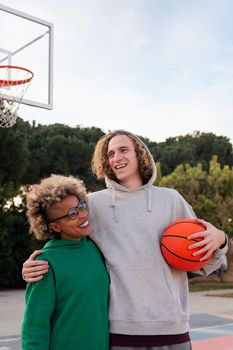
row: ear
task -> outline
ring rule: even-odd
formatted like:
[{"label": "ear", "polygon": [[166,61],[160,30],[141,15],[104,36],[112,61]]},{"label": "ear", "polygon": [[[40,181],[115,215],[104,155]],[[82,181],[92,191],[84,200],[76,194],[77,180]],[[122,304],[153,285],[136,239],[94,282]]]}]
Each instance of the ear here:
[{"label": "ear", "polygon": [[53,222],[49,224],[50,229],[55,232],[60,232],[60,228],[59,223]]}]

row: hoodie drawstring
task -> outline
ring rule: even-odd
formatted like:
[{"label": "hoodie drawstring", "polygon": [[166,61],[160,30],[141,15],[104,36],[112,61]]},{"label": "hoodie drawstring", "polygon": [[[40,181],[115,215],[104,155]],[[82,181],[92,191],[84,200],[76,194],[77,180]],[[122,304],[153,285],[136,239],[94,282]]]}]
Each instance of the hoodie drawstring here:
[{"label": "hoodie drawstring", "polygon": [[152,195],[151,194],[151,188],[148,188],[148,195],[147,210],[149,212],[151,212],[151,205],[152,207],[151,199]]},{"label": "hoodie drawstring", "polygon": [[111,201],[111,207],[115,208],[114,209],[115,216],[116,222],[119,222],[119,217],[117,211],[116,205],[115,194],[115,189],[112,189],[111,192],[112,192]]},{"label": "hoodie drawstring", "polygon": [[[116,222],[119,222],[119,218],[116,205],[116,196],[115,189],[111,189],[111,206],[114,210],[115,218]],[[147,191],[148,196],[147,205],[147,211],[150,212],[151,212],[152,203],[152,199],[151,188],[148,188]]]}]

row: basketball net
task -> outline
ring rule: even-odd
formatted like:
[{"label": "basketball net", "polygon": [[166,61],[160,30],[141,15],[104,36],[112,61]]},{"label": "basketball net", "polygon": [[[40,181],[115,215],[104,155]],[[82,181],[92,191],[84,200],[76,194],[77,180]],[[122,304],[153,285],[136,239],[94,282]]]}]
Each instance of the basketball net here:
[{"label": "basketball net", "polygon": [[4,128],[8,128],[12,126],[16,123],[18,109],[25,94],[29,86],[34,75],[31,71],[25,68],[14,66],[8,66],[0,66],[0,127]]}]

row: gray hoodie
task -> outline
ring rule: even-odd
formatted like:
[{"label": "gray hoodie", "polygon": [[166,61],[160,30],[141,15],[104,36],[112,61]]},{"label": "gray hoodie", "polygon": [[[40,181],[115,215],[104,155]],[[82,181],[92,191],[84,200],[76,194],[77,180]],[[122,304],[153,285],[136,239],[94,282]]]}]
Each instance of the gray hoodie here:
[{"label": "gray hoodie", "polygon": [[[172,189],[153,186],[156,176],[155,164],[153,160],[154,172],[148,183],[132,191],[112,180],[106,178],[106,189],[89,195],[90,213],[90,220],[93,227],[92,237],[104,255],[111,280],[110,291],[110,304],[109,308],[110,332],[119,334],[136,335],[147,335],[178,334],[187,332],[189,328],[188,320],[189,316],[188,289],[187,273],[172,268],[165,262],[160,249],[160,239],[165,228],[173,221],[177,219],[195,217],[193,210],[190,206],[178,192]],[[218,249],[211,260],[202,270],[197,272],[201,274],[208,274],[217,269],[227,249]],[[149,152],[144,144],[145,149]]]}]

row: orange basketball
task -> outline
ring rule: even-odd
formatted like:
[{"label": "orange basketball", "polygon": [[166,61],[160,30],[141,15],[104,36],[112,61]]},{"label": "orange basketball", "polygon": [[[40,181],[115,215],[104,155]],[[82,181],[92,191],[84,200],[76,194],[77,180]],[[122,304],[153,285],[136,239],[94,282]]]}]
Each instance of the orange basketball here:
[{"label": "orange basketball", "polygon": [[191,255],[196,251],[200,249],[200,248],[189,250],[188,246],[203,239],[201,238],[197,238],[192,240],[188,240],[187,237],[195,233],[205,231],[206,227],[202,224],[192,219],[187,218],[174,221],[164,230],[161,241],[161,249],[163,256],[169,265],[177,269],[185,271],[193,271],[197,270],[201,268],[208,262],[210,258],[203,261],[198,260],[205,254],[201,254],[197,256]]}]

